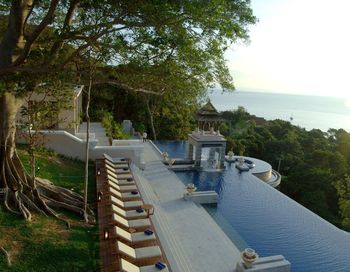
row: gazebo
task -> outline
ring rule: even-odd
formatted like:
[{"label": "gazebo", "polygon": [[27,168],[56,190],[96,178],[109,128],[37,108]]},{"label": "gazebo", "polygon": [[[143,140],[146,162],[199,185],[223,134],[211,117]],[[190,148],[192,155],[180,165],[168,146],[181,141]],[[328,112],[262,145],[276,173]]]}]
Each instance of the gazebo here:
[{"label": "gazebo", "polygon": [[226,145],[226,139],[220,134],[219,127],[220,122],[223,120],[220,115],[220,114],[215,108],[209,100],[197,113],[197,118],[198,125],[197,130],[189,134],[189,140],[188,159],[194,160],[194,165],[199,168],[210,171],[219,170],[224,168],[224,164]]},{"label": "gazebo", "polygon": [[215,130],[215,127],[218,131],[218,126],[221,121],[223,120],[220,115],[220,114],[215,108],[209,100],[197,113],[197,118],[198,130],[206,131],[211,131]]}]

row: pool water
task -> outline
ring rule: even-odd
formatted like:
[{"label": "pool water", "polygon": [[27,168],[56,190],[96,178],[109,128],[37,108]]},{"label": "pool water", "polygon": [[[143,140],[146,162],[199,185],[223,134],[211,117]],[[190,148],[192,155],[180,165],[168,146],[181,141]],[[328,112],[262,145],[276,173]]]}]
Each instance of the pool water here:
[{"label": "pool water", "polygon": [[[208,211],[237,246],[241,249],[247,246],[254,248],[260,256],[267,256],[281,254],[292,263],[292,271],[350,271],[350,233],[339,229],[280,192],[256,178],[248,172],[239,173],[233,164],[226,163],[226,169],[222,172],[202,172],[192,171],[176,172],[177,176],[185,183],[193,182],[199,190],[215,190],[219,195],[218,205],[205,207]],[[160,150],[168,152],[171,157],[185,157],[187,145],[184,141],[163,142],[160,144],[156,143]]]},{"label": "pool water", "polygon": [[155,141],[156,146],[163,152],[167,152],[171,158],[184,158],[185,155],[188,147],[187,141],[173,141],[157,140],[159,141]]}]

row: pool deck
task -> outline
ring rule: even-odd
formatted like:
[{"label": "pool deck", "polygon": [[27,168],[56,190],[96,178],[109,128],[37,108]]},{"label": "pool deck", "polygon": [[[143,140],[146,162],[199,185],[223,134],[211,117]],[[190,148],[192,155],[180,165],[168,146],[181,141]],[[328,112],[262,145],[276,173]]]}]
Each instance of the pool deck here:
[{"label": "pool deck", "polygon": [[161,157],[149,142],[144,143],[145,169],[142,171],[133,165],[133,171],[135,178],[145,202],[153,204],[155,208],[155,212],[152,219],[161,243],[173,272],[212,272],[216,271],[225,272],[231,272],[235,270],[236,263],[242,261],[239,250],[225,234],[206,211],[203,207],[192,202],[183,199],[184,185],[173,172],[169,170],[161,161]]}]

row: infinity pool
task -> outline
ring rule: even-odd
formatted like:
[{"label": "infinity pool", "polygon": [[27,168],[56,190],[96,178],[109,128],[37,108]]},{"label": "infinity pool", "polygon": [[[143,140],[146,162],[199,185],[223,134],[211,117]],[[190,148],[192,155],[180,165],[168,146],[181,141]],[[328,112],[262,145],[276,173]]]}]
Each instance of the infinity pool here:
[{"label": "infinity pool", "polygon": [[[222,172],[199,172],[195,171],[175,172],[185,184],[192,182],[201,190],[214,190],[220,195],[217,207],[206,207],[208,211],[239,248],[249,246],[255,249],[260,256],[265,256],[281,254],[292,263],[292,271],[350,271],[350,233],[342,231],[280,192],[261,181],[248,172],[239,173],[233,164],[226,164],[226,169]],[[185,141],[160,141],[156,143],[160,150],[165,151],[173,158],[185,157],[187,145]]]}]

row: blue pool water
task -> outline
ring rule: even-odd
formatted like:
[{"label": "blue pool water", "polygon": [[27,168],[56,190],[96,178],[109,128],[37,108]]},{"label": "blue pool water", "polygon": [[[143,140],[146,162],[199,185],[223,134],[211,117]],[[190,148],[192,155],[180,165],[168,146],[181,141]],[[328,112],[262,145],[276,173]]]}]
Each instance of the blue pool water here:
[{"label": "blue pool water", "polygon": [[[233,164],[226,164],[226,170],[220,173],[214,172],[175,172],[185,184],[191,182],[195,183],[199,190],[216,190],[219,195],[218,207],[208,209],[219,224],[238,247],[250,246],[256,250],[260,256],[265,256],[281,254],[292,263],[292,271],[350,271],[350,234],[339,229],[286,196],[258,179],[248,172],[239,173]],[[171,157],[184,157],[187,146],[185,141],[179,142],[169,142],[155,143],[163,151],[167,151]]]},{"label": "blue pool water", "polygon": [[185,155],[187,150],[187,141],[171,141],[163,140],[159,140],[155,142],[155,143],[159,149],[163,152],[167,152],[171,158],[184,158]]}]

